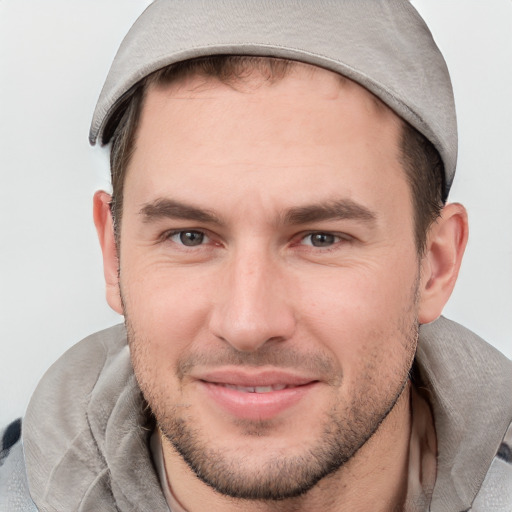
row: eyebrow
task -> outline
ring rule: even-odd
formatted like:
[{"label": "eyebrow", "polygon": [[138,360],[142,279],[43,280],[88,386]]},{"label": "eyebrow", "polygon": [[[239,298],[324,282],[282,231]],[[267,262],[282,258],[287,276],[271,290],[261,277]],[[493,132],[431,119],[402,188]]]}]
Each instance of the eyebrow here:
[{"label": "eyebrow", "polygon": [[147,223],[164,218],[175,219],[194,220],[198,222],[216,224],[220,225],[223,224],[217,216],[212,212],[208,210],[199,208],[188,204],[170,199],[163,198],[146,204],[141,208],[140,213],[143,217],[143,221]]},{"label": "eyebrow", "polygon": [[349,199],[343,199],[335,201],[292,208],[285,213],[283,220],[285,224],[296,225],[314,222],[332,220],[355,220],[370,224],[374,224],[377,219],[377,215],[368,208]]},{"label": "eyebrow", "polygon": [[[294,207],[286,211],[281,217],[280,223],[287,225],[298,225],[321,221],[334,220],[355,220],[374,225],[378,216],[368,208],[349,199],[342,199],[335,201]],[[223,221],[214,213],[210,210],[204,209],[178,201],[166,198],[160,198],[143,206],[140,211],[144,222],[147,223],[164,218],[190,220],[219,225],[224,225]]]}]

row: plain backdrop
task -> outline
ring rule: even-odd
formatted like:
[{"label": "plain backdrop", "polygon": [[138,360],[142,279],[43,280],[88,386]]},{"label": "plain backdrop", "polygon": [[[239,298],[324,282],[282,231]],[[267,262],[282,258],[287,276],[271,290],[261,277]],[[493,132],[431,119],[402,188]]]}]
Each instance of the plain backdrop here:
[{"label": "plain backdrop", "polygon": [[[23,414],[33,388],[49,365],[66,349],[86,335],[123,320],[106,306],[100,254],[92,221],[92,195],[97,188],[109,189],[107,150],[89,147],[87,135],[91,116],[104,79],[123,35],[150,0],[0,0],[0,361],[0,426]],[[512,317],[512,15],[512,0],[417,0],[413,2],[426,19],[449,65],[454,86],[459,120],[459,165],[450,200],[463,202],[468,207],[471,231],[470,240],[456,290],[444,314],[470,328],[512,357],[512,336],[508,325]]]}]

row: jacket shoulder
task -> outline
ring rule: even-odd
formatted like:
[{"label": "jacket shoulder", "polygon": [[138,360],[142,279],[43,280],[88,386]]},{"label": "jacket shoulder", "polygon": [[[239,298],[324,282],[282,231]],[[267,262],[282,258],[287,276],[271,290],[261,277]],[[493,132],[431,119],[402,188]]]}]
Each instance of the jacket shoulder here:
[{"label": "jacket shoulder", "polygon": [[471,508],[471,512],[509,512],[512,508],[512,424],[508,430],[491,465],[480,490]]},{"label": "jacket shoulder", "polygon": [[[508,435],[512,421],[512,363],[509,359],[470,330],[442,316],[432,324],[421,325],[416,362],[422,382],[428,395],[433,412],[438,443],[438,467],[436,483],[432,498],[432,510],[471,510],[475,512],[511,512],[512,486],[511,464],[505,460],[511,444]],[[505,503],[504,508],[494,505],[498,503]]]},{"label": "jacket shoulder", "polygon": [[21,428],[22,424],[21,419],[17,419],[7,426],[0,434],[1,443],[0,460],[0,512],[37,512],[37,509],[31,498],[28,486],[23,449],[21,438]]},{"label": "jacket shoulder", "polygon": [[0,465],[1,466],[4,460],[8,455],[11,449],[19,440],[21,436],[21,418],[18,418],[7,426],[3,431],[1,435]]}]

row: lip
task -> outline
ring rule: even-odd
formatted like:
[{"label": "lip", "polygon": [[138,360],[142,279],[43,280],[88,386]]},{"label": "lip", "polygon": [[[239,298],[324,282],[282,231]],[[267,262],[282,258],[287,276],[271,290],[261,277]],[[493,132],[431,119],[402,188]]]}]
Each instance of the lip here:
[{"label": "lip", "polygon": [[[281,371],[264,371],[250,372],[242,371],[238,370],[221,370],[206,373],[196,378],[200,388],[213,403],[236,418],[257,421],[269,420],[276,417],[301,401],[308,395],[319,382],[317,379],[296,375]],[[273,390],[264,392],[254,392],[241,390],[235,388],[268,388],[277,387]]]}]

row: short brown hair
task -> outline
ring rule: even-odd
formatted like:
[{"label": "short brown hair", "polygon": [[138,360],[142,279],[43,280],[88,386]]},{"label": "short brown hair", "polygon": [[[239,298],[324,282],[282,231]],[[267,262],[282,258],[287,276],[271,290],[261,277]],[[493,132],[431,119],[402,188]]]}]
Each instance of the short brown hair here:
[{"label": "short brown hair", "polygon": [[[151,84],[168,85],[195,75],[217,78],[224,83],[231,83],[242,81],[247,78],[256,70],[270,83],[284,77],[295,62],[280,58],[249,56],[215,55],[176,63],[155,72],[144,79],[128,92],[117,111],[105,129],[103,141],[108,142],[111,138],[110,166],[113,192],[111,206],[116,237],[118,243],[123,201],[123,189],[126,171],[133,153],[136,133],[146,91]],[[401,160],[410,187],[414,210],[415,240],[419,255],[424,251],[427,233],[430,226],[439,216],[444,203],[444,166],[438,151],[428,139],[406,121],[402,121]]]}]

